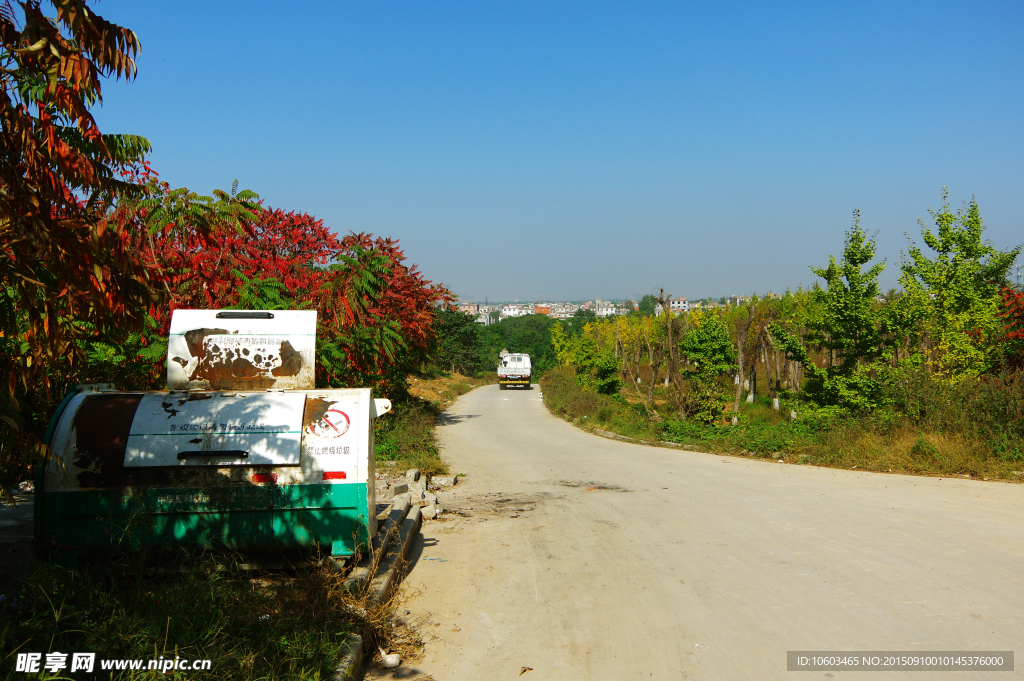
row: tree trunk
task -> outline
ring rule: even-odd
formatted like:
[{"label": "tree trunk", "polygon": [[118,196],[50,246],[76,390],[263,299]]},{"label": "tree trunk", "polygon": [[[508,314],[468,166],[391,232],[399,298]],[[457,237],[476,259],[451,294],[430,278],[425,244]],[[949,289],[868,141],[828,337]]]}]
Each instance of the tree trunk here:
[{"label": "tree trunk", "polygon": [[635,357],[635,370],[634,374],[638,383],[642,383],[641,374],[641,365],[642,349],[639,335],[636,342]]},{"label": "tree trunk", "polygon": [[746,402],[748,404],[753,404],[755,400],[757,385],[757,361],[755,357],[750,367],[750,372],[749,391],[747,395]]},{"label": "tree trunk", "polygon": [[666,326],[667,372],[666,381],[670,381],[676,390],[676,410],[680,408],[682,401],[683,387],[681,374],[679,368],[679,352],[678,345],[674,338],[674,322],[668,302],[671,298],[670,294],[667,300],[661,288],[658,301],[666,315]]},{"label": "tree trunk", "polygon": [[[774,411],[778,412],[780,408],[779,405],[778,390],[780,389],[779,380],[779,356],[772,343],[772,348],[764,350],[764,355],[766,363],[766,373],[768,377],[769,389],[769,395],[771,399],[772,407]],[[774,360],[768,365],[769,360]]]},{"label": "tree trunk", "polygon": [[654,392],[657,381],[663,354],[662,344],[658,344],[652,343],[645,330],[645,337],[652,374],[648,388],[648,402],[651,406],[652,411],[655,407],[654,396]]},{"label": "tree trunk", "polygon": [[734,400],[732,424],[737,426],[744,379],[743,375],[745,360],[744,353],[747,334],[752,321],[749,310],[747,310],[748,318],[737,323],[737,358],[738,374]]}]

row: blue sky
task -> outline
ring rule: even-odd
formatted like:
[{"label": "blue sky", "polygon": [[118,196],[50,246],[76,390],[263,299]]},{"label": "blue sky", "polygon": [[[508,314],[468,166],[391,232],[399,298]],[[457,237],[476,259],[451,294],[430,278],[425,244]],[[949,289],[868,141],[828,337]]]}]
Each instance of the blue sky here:
[{"label": "blue sky", "polygon": [[568,299],[633,297],[661,288],[690,298],[782,290],[815,281],[809,268],[840,252],[853,209],[860,208],[865,229],[879,231],[879,255],[889,260],[882,285],[896,285],[900,252],[946,184],[954,204],[976,195],[991,239],[1004,250],[1024,241],[1024,88],[1024,5],[1017,3],[602,3],[514,2],[146,3],[104,0],[95,7],[102,16],[137,31],[143,46],[135,82],[108,84],[98,118],[104,132],[131,132],[151,139],[154,166],[169,183],[205,193],[238,180],[275,207],[309,212],[339,232],[366,231],[398,238],[427,277],[443,282],[464,299]]}]

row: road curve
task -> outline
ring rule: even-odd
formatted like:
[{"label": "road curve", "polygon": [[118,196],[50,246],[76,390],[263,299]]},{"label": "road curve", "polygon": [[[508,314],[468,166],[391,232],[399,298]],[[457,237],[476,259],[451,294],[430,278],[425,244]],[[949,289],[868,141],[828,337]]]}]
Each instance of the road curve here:
[{"label": "road curve", "polygon": [[[427,651],[404,675],[431,674],[437,681],[497,679],[709,679],[827,678],[824,672],[786,672],[787,650],[1024,650],[1024,485],[877,474],[750,460],[623,443],[592,436],[549,414],[539,391],[501,391],[489,385],[463,396],[444,416],[437,432],[452,473],[466,473],[455,490],[454,505],[467,515],[425,523],[414,569],[406,582],[411,618],[420,622]],[[1024,679],[1024,660],[1018,660],[1015,672],[971,672],[970,679]],[[906,672],[873,672],[871,680],[908,678]],[[864,680],[859,672],[832,672],[831,678]],[[911,676],[915,678],[953,678],[946,672]]]}]

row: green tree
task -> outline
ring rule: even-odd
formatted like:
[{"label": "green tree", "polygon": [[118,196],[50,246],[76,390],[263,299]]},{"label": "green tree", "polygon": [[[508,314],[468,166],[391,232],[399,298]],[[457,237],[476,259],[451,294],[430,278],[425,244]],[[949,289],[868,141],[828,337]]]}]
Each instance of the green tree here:
[{"label": "green tree", "polygon": [[435,314],[435,319],[433,325],[437,340],[435,363],[443,370],[468,374],[475,372],[480,366],[482,344],[480,336],[480,329],[475,321],[475,316],[455,309],[438,309]]},{"label": "green tree", "polygon": [[503,348],[512,353],[522,353],[530,355],[535,378],[557,363],[552,343],[551,328],[557,322],[545,315],[530,315],[510,318],[480,329],[479,365],[484,368],[490,370],[497,366],[498,354]]},{"label": "green tree", "polygon": [[593,359],[591,370],[592,382],[595,392],[604,395],[617,395],[623,384],[620,373],[620,361],[612,352],[601,351]]},{"label": "green tree", "polygon": [[680,343],[680,349],[688,363],[683,373],[686,378],[697,380],[714,380],[735,369],[736,352],[728,328],[717,314],[703,314],[695,326],[686,333]]},{"label": "green tree", "polygon": [[953,381],[980,374],[989,368],[992,362],[991,339],[1002,330],[997,316],[1000,300],[999,291],[1007,281],[1008,271],[1021,251],[1021,245],[1009,251],[998,251],[990,241],[983,240],[984,225],[975,198],[955,212],[948,206],[948,190],[944,187],[942,192],[943,206],[939,211],[928,209],[935,226],[934,232],[921,219],[922,241],[935,255],[930,257],[912,241],[903,264],[901,282],[907,293],[905,307],[917,306],[918,313],[909,315],[911,320],[924,319],[925,333],[932,339],[931,358],[938,373]]},{"label": "green tree", "polygon": [[728,328],[717,314],[703,314],[698,316],[697,323],[684,336],[679,345],[687,364],[683,372],[689,382],[690,390],[682,405],[684,412],[696,420],[706,423],[714,423],[722,416],[723,392],[719,381],[723,375],[734,370],[736,354]]},{"label": "green tree", "polygon": [[577,336],[582,333],[587,323],[593,322],[597,319],[596,314],[593,310],[580,308],[576,311],[571,319],[564,320],[565,330],[568,335],[573,336]]},{"label": "green tree", "polygon": [[575,335],[571,335],[566,332],[562,322],[557,322],[551,328],[550,336],[553,350],[556,354],[557,365],[574,367],[575,380],[584,390],[606,395],[616,395],[622,386],[622,382],[620,374],[621,362],[610,349],[600,348],[592,332],[593,327],[587,328]]},{"label": "green tree", "polygon": [[839,263],[831,255],[827,268],[810,268],[826,282],[826,289],[816,287],[800,312],[807,327],[806,340],[824,350],[826,367],[821,368],[814,364],[802,343],[778,323],[770,323],[768,328],[778,347],[784,350],[789,358],[802,364],[808,377],[807,393],[819,404],[844,407],[859,412],[869,411],[878,406],[879,384],[878,371],[883,368],[876,363],[884,351],[879,310],[876,300],[879,291],[877,280],[884,267],[884,261],[864,270],[875,256],[875,241],[861,229],[859,211],[855,211],[852,229],[846,233],[843,256]]},{"label": "green tree", "polygon": [[828,364],[835,375],[850,375],[861,365],[872,362],[882,354],[881,335],[875,298],[879,295],[878,277],[885,267],[884,261],[874,265],[864,272],[862,268],[874,259],[876,247],[874,238],[869,238],[861,228],[859,210],[854,210],[853,228],[847,232],[842,260],[838,264],[832,255],[826,268],[811,267],[812,271],[826,281],[826,288],[817,293],[821,304],[820,314],[811,324],[811,340],[831,353]]},{"label": "green tree", "polygon": [[593,336],[586,332],[570,338],[568,349],[569,363],[575,367],[576,380],[584,390],[606,395],[613,395],[618,392],[622,384],[619,375],[619,362],[612,352],[599,348]]},{"label": "green tree", "polygon": [[656,298],[650,294],[646,294],[641,300],[638,305],[640,314],[644,316],[654,316],[657,304]]}]

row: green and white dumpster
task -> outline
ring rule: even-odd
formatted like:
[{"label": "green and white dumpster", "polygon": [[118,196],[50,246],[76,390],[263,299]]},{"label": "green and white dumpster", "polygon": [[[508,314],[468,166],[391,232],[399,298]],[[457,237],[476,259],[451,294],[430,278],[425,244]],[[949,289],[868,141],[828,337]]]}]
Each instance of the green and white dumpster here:
[{"label": "green and white dumpster", "polygon": [[[372,399],[370,389],[315,389],[310,385],[301,389],[225,390],[191,389],[151,392],[83,391],[69,397],[54,417],[48,438],[53,455],[36,491],[36,539],[57,549],[75,552],[147,546],[226,548],[247,551],[317,549],[336,557],[349,556],[376,534],[373,420],[391,409],[388,400]],[[187,386],[231,385],[233,377],[247,386],[256,381],[273,384],[282,365],[291,384],[310,360],[301,355],[293,333],[274,336],[273,322],[281,312],[245,320],[230,312],[247,328],[224,328],[227,324],[198,327],[211,333],[191,335],[191,357],[168,358],[178,366],[214,367],[199,379],[188,377]],[[172,331],[194,321],[204,325],[212,311],[176,311]],[[287,313],[288,331],[296,331],[295,312]],[[312,370],[302,382],[311,384]]]}]

